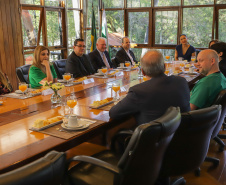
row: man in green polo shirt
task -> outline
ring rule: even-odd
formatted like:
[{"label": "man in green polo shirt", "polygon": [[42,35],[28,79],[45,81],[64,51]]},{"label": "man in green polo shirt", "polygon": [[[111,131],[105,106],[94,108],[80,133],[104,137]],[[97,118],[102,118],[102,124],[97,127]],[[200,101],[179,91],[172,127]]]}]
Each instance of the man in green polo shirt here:
[{"label": "man in green polo shirt", "polygon": [[219,60],[218,55],[214,50],[208,49],[200,52],[197,59],[198,60],[197,65],[198,69],[199,67],[199,72],[205,75],[207,77],[202,78],[194,87],[190,93],[190,104],[191,110],[199,109],[211,106],[217,96],[222,89],[226,89],[226,79],[219,69]]}]

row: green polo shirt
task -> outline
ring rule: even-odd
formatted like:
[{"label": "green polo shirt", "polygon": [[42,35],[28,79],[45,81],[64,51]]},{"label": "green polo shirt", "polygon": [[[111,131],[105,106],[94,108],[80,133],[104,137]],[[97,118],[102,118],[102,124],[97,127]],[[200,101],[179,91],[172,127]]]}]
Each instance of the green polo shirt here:
[{"label": "green polo shirt", "polygon": [[201,79],[194,87],[190,93],[190,103],[193,104],[199,108],[203,108],[211,106],[219,93],[220,93],[221,90],[226,89],[226,79],[222,73],[221,72],[217,72],[209,75]]},{"label": "green polo shirt", "polygon": [[[34,66],[31,66],[29,72],[29,80],[32,88],[36,88],[41,86],[43,85],[39,84],[40,81],[47,77],[47,75],[41,71],[41,69]],[[53,66],[54,65],[50,65],[51,72],[54,80],[54,78],[57,78],[57,75]]]}]

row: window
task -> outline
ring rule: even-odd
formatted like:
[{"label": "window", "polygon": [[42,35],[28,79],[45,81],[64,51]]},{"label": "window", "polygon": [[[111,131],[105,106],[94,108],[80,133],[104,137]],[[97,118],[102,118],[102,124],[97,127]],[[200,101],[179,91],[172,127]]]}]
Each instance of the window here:
[{"label": "window", "polygon": [[69,46],[73,46],[74,42],[74,41],[76,38],[80,38],[80,12],[78,11],[73,10],[69,10],[67,14],[68,20],[68,44]]},{"label": "window", "polygon": [[181,0],[154,0],[154,5],[155,7],[160,6],[179,6],[181,4]]},{"label": "window", "polygon": [[104,8],[120,8],[124,7],[124,0],[105,0],[103,1],[104,5]]},{"label": "window", "polygon": [[20,0],[20,3],[23,4],[29,4],[36,5],[40,5],[40,0]]},{"label": "window", "polygon": [[23,45],[26,46],[37,46],[37,39],[39,27],[40,17],[40,10],[22,10],[22,15],[21,17],[22,21],[22,25],[23,38]]},{"label": "window", "polygon": [[177,40],[178,22],[178,11],[156,11],[155,16],[155,44],[172,44],[176,45],[177,44]]},{"label": "window", "polygon": [[202,7],[198,8],[184,8],[183,13],[183,34],[186,34],[188,37],[189,43],[195,47],[208,47],[208,44],[211,39],[212,41],[212,33],[213,13],[213,8],[211,7]]},{"label": "window", "polygon": [[127,0],[127,7],[150,7],[151,5],[151,1],[143,0]]},{"label": "window", "polygon": [[[80,37],[81,33],[80,16],[81,12],[80,5],[81,7],[80,0],[21,0],[22,8],[22,13],[21,20],[22,18],[23,35],[24,51],[25,63],[30,63],[34,50],[37,45],[44,45],[49,47],[51,55],[50,56],[50,60],[57,60],[61,58],[67,58],[68,45],[72,48],[75,38]],[[67,2],[68,9],[65,8],[65,2]],[[66,33],[68,29],[68,34]],[[65,19],[68,18],[68,20]],[[68,25],[65,24],[68,23]]]},{"label": "window", "polygon": [[62,40],[62,18],[61,11],[46,11],[46,16],[47,28],[47,32],[48,46],[58,46],[63,45]]},{"label": "window", "polygon": [[149,12],[129,12],[128,17],[129,22],[128,29],[128,35],[131,40],[131,42],[136,43],[145,44],[143,43],[148,43],[149,36],[148,38],[149,30]]},{"label": "window", "polygon": [[218,27],[219,31],[219,40],[222,41],[226,42],[226,31],[225,27],[226,23],[226,9],[220,9],[219,12],[219,29]]},{"label": "window", "polygon": [[121,45],[121,38],[123,37],[124,29],[124,12],[122,10],[119,10],[115,11],[106,11],[106,17],[107,21],[108,33],[109,45],[114,45],[116,46]]},{"label": "window", "polygon": [[60,6],[60,1],[58,0],[45,0],[45,6],[53,6],[57,7]]},{"label": "window", "polygon": [[214,0],[184,0],[184,5],[201,5],[214,4]]}]

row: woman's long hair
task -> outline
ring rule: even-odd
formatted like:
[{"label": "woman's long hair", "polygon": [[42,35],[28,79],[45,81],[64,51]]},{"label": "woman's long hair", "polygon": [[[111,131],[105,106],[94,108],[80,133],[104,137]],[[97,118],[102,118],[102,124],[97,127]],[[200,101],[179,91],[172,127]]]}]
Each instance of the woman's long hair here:
[{"label": "woman's long hair", "polygon": [[5,87],[10,91],[12,91],[12,87],[10,83],[9,83],[7,78],[3,72],[2,72],[0,68],[0,80],[1,82],[4,86]]},{"label": "woman's long hair", "polygon": [[50,53],[49,49],[47,47],[43,46],[37,46],[34,51],[33,64],[32,65],[42,70],[43,73],[47,73],[44,71],[43,70],[41,66],[40,55],[40,54],[42,51],[47,50],[48,50],[48,55]]}]

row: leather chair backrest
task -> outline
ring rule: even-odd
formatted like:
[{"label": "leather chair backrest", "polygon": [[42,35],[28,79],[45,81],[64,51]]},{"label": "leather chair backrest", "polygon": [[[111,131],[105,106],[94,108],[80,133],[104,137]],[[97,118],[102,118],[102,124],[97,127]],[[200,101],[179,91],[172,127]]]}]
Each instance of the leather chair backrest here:
[{"label": "leather chair backrest", "polygon": [[31,64],[26,64],[28,65],[19,66],[21,67],[16,68],[16,72],[18,79],[19,77],[20,82],[24,82],[28,84],[29,84],[29,82],[28,75]]},{"label": "leather chair backrest", "polygon": [[174,136],[165,153],[165,156],[163,160],[162,167],[160,171],[160,178],[165,178],[171,176],[183,175],[185,173],[189,172],[198,168],[204,160],[207,154],[211,137],[213,130],[221,112],[221,105],[214,105],[207,108],[191,111],[186,113],[182,113],[181,123]]},{"label": "leather chair backrest", "polygon": [[216,137],[220,130],[222,125],[224,122],[224,121],[226,114],[226,89],[225,89],[221,91],[217,97],[213,104],[216,105],[221,105],[222,107],[222,109],[220,117],[218,123],[216,125],[212,134],[212,138]]},{"label": "leather chair backrest", "polygon": [[115,184],[119,185],[120,184],[127,185],[136,184],[149,185],[154,184],[158,175],[161,165],[162,160],[164,153],[174,134],[180,123],[181,118],[179,108],[171,107],[167,111],[162,117],[149,123],[138,126],[134,132],[127,147],[118,164],[118,166],[121,171],[119,176],[115,176]]},{"label": "leather chair backrest", "polygon": [[63,59],[59,60],[53,61],[53,65],[55,70],[57,74],[58,79],[63,79],[63,76],[62,76],[65,72],[65,68],[67,59]]},{"label": "leather chair backrest", "polygon": [[116,68],[119,67],[120,63],[116,57],[113,57],[111,60],[113,64]]},{"label": "leather chair backrest", "polygon": [[64,179],[67,171],[66,160],[66,155],[63,153],[58,152],[54,151],[51,151],[45,156],[29,164],[12,171],[5,173],[0,175],[0,184],[3,185],[61,185]]}]

